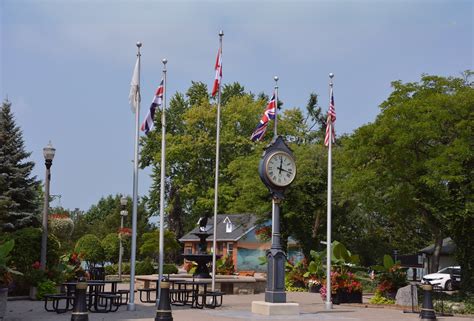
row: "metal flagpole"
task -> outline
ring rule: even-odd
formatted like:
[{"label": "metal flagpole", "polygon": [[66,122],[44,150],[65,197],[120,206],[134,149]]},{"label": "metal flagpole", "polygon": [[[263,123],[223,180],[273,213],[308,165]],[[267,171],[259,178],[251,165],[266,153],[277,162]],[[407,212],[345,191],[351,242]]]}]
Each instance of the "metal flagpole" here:
[{"label": "metal flagpole", "polygon": [[278,137],[277,136],[277,119],[278,101],[278,82],[279,78],[278,76],[274,76],[275,84],[275,111],[274,128],[274,138]]},{"label": "metal flagpole", "polygon": [[[278,82],[279,78],[278,76],[274,76],[275,86],[274,85],[275,103],[275,109],[274,130],[274,139],[276,139],[277,135],[277,121],[278,91]],[[275,219],[276,207],[278,206],[275,202],[275,198],[272,198],[272,235],[271,239],[273,245],[274,244],[275,226]]]},{"label": "metal flagpole", "polygon": [[[130,289],[129,302],[127,306],[127,311],[135,311],[134,295],[135,279],[135,268],[136,252],[137,214],[138,182],[138,161],[139,139],[139,127],[140,105],[140,99],[138,99],[135,112],[136,131],[135,134],[134,159],[133,186],[133,199],[132,222],[132,234],[131,251],[130,274]],[[137,41],[136,46],[137,46],[138,68],[138,91],[140,91],[140,59],[141,55],[140,50],[142,43]]]},{"label": "metal flagpole", "polygon": [[[217,235],[216,237],[217,229],[217,222],[218,200],[218,188],[219,166],[219,162],[220,128],[220,115],[221,93],[221,79],[219,79],[218,88],[217,116],[216,127],[217,125],[216,134],[216,151],[215,184],[214,207],[213,232],[213,244],[212,267],[212,285],[211,287],[212,291],[215,291],[215,285],[216,263],[216,249]],[[222,38],[225,33],[221,30],[219,33],[219,43],[220,61],[222,61]],[[219,68],[222,68],[222,62],[221,65]]]},{"label": "metal flagpole", "polygon": [[[326,261],[327,266],[326,295],[326,299],[325,306],[326,310],[332,310],[331,291],[331,208],[332,186],[332,126],[333,126],[331,117],[332,116],[328,115],[329,136],[328,151],[328,174],[327,207],[327,263]],[[332,79],[334,76],[333,72],[329,74],[330,80],[330,95],[331,95],[333,84]]]},{"label": "metal flagpole", "polygon": [[[165,113],[166,107],[166,77],[167,69],[166,71],[167,58],[162,59],[163,67],[163,90],[162,113],[161,117],[162,129],[161,154],[161,164],[160,193],[160,211],[159,244],[159,267],[158,288],[160,288],[161,281],[163,277],[164,244],[164,207],[165,185],[166,163],[165,164],[166,154],[166,117]],[[161,291],[157,291],[157,298],[156,303],[158,307]]]}]

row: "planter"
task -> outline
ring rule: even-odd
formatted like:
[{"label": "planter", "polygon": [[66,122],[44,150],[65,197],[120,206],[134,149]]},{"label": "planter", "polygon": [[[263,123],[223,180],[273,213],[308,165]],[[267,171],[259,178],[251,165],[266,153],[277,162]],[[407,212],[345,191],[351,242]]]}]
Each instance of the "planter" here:
[{"label": "planter", "polygon": [[37,300],[37,287],[33,286],[32,285],[29,289],[29,296],[30,300]]},{"label": "planter", "polygon": [[308,287],[308,292],[313,293],[319,293],[322,286],[321,284],[316,284],[318,285],[313,285]]},{"label": "planter", "polygon": [[6,313],[6,309],[8,292],[8,288],[0,288],[0,319],[3,320]]},{"label": "planter", "polygon": [[345,291],[338,290],[335,294],[332,294],[332,301],[334,304],[347,303],[362,303],[362,293],[361,291],[351,292],[350,293]]}]

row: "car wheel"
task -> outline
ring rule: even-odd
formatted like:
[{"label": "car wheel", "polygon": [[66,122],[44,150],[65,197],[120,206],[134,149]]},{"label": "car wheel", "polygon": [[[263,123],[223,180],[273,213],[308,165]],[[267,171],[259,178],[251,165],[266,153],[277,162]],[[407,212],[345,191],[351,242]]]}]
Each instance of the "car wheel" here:
[{"label": "car wheel", "polygon": [[453,291],[453,286],[451,280],[447,280],[449,281],[446,281],[445,286],[445,290],[449,291]]}]

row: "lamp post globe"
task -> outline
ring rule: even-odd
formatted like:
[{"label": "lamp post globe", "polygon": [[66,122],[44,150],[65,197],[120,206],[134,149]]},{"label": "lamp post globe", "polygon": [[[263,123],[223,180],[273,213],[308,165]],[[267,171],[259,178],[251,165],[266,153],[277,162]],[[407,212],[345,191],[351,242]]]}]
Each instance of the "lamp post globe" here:
[{"label": "lamp post globe", "polygon": [[[127,212],[126,207],[128,202],[128,198],[124,196],[123,195],[120,199],[121,209],[120,213],[121,219],[120,231],[122,232],[123,227],[124,223],[124,219],[128,214],[128,210]],[[118,269],[119,279],[121,282],[122,278],[122,264],[123,250],[122,237],[119,233],[119,260]]]},{"label": "lamp post globe", "polygon": [[42,225],[42,237],[41,244],[40,265],[41,269],[45,271],[47,262],[46,259],[47,247],[48,225],[49,198],[50,196],[50,181],[51,177],[50,173],[50,169],[52,165],[52,161],[54,158],[56,149],[52,145],[50,140],[47,146],[43,148],[43,154],[45,161],[46,170],[45,179],[44,204],[43,210]]}]

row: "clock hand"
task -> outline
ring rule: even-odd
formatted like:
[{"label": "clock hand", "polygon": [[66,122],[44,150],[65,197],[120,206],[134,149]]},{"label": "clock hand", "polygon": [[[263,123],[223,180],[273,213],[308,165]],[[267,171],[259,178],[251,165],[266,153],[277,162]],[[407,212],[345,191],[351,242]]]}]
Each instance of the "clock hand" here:
[{"label": "clock hand", "polygon": [[280,172],[281,174],[281,171],[288,172],[290,171],[287,170],[282,168],[282,167],[278,167],[276,168],[280,170]]},{"label": "clock hand", "polygon": [[280,175],[282,171],[283,159],[282,161],[282,156],[280,156],[280,167],[277,167],[278,170],[279,168],[279,173]]}]

